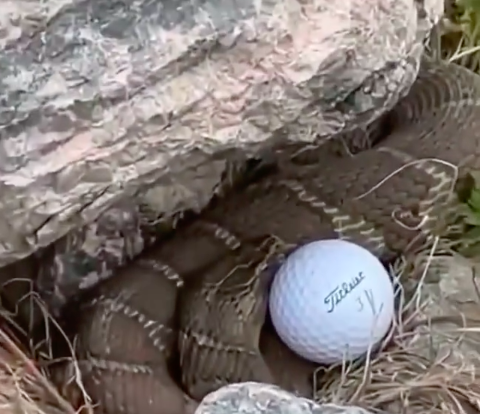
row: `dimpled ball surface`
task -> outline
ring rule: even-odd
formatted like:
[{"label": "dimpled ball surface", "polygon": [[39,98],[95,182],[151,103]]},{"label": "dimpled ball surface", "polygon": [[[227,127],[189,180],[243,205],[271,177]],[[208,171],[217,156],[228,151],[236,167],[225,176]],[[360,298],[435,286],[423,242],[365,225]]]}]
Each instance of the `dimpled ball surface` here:
[{"label": "dimpled ball surface", "polygon": [[355,359],[365,354],[383,339],[390,327],[394,316],[394,288],[388,273],[380,261],[366,249],[348,241],[340,240],[323,240],[310,243],[296,249],[285,261],[276,274],[272,284],[269,300],[269,308],[273,324],[279,336],[290,349],[306,359],[321,364],[330,364]]}]

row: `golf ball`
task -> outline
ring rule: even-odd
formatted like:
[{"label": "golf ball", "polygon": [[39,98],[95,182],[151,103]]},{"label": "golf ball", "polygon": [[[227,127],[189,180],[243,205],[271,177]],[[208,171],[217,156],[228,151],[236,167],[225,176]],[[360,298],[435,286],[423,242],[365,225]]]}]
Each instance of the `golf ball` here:
[{"label": "golf ball", "polygon": [[394,287],[387,271],[378,258],[359,245],[343,240],[321,240],[301,246],[289,255],[276,274],[272,283],[269,300],[269,309],[273,324],[279,336],[290,349],[304,358],[320,364],[331,364],[347,360],[352,360],[364,355],[384,338],[390,328],[394,314]]}]

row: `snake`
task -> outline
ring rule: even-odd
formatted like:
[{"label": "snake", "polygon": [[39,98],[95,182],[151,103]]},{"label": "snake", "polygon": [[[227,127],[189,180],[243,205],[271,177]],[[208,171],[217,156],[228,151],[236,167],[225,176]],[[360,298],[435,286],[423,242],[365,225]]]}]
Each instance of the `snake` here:
[{"label": "snake", "polygon": [[95,286],[75,306],[71,323],[75,328],[75,352],[86,391],[98,405],[97,412],[108,414],[126,413],[179,414],[194,412],[196,404],[207,394],[229,383],[248,381],[270,383],[304,396],[312,392],[310,377],[317,367],[295,355],[282,344],[271,327],[267,313],[268,291],[276,268],[296,246],[315,240],[334,237],[354,241],[380,257],[404,253],[435,236],[446,210],[454,197],[454,187],[459,178],[480,166],[480,76],[454,64],[425,60],[411,89],[381,121],[370,146],[357,152],[353,151],[359,131],[335,136],[325,145],[292,144],[276,149],[276,166],[247,185],[213,201],[198,216],[179,225],[172,235],[120,270],[116,276]]}]

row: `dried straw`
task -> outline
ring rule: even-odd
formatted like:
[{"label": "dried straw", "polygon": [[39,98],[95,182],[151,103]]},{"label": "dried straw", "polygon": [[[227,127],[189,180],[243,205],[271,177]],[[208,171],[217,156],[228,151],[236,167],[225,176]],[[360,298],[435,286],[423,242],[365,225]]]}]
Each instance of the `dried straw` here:
[{"label": "dried straw", "polygon": [[[39,355],[37,345],[30,343],[25,331],[15,323],[14,315],[0,307],[0,414],[74,414],[79,411],[84,411],[83,407],[79,410],[75,410],[73,406],[60,395],[57,389],[50,380],[46,372],[43,368],[44,363],[51,359],[51,355],[42,354],[41,358],[33,357]],[[47,349],[51,349],[50,342],[48,321],[52,321],[51,317],[40,303],[37,297],[32,298],[38,305],[38,309],[42,309],[44,318],[47,335],[46,340],[48,344]]]}]

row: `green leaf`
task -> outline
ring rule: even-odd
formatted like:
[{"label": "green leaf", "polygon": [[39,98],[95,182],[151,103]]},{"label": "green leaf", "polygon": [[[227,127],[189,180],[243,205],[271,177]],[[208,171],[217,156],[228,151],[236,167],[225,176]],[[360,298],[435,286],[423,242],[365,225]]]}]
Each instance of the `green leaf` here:
[{"label": "green leaf", "polygon": [[458,2],[460,5],[475,12],[479,12],[480,10],[480,0],[462,0]]},{"label": "green leaf", "polygon": [[477,212],[480,212],[480,190],[476,188],[474,189],[473,189],[467,202],[471,209]]},{"label": "green leaf", "polygon": [[470,210],[470,211],[465,214],[463,220],[464,223],[471,226],[480,227],[480,214],[479,212],[475,212]]},{"label": "green leaf", "polygon": [[475,227],[465,232],[464,238],[469,240],[470,241],[476,241],[480,242],[480,227]]}]

